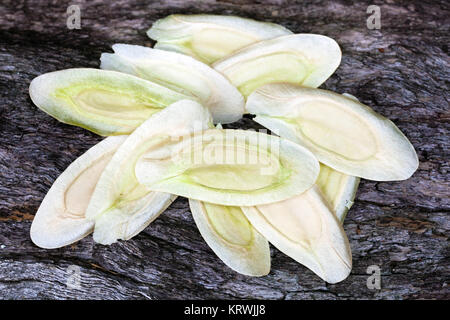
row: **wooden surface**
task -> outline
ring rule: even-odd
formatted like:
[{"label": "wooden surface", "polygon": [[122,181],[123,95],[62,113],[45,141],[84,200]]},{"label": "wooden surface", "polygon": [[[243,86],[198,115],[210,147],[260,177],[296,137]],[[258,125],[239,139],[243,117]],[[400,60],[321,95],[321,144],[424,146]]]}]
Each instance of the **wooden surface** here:
[{"label": "wooden surface", "polygon": [[[449,140],[448,75],[449,13],[449,1],[322,1],[254,1],[250,0],[204,1],[34,1],[1,0],[0,8],[0,298],[7,299],[91,299],[185,299],[221,298],[312,299],[450,299],[448,284],[449,276]],[[28,85],[33,78],[46,72],[75,67],[98,67],[100,54],[116,42],[152,45],[145,32],[155,20],[172,13],[202,13],[233,14],[282,24],[297,33],[319,33],[335,38],[343,50],[343,61],[337,72],[321,87],[352,94],[395,122],[415,146],[420,160],[420,168],[411,179],[401,182],[379,182],[362,181],[355,204],[349,213],[344,226],[350,240],[353,253],[353,271],[345,281],[334,285],[327,284],[305,268],[272,247],[272,269],[268,276],[260,278],[242,276],[227,268],[213,253],[202,239],[192,219],[186,199],[179,198],[164,214],[132,240],[108,246],[95,245],[90,236],[72,246],[54,250],[45,250],[34,246],[29,237],[31,221],[41,201],[55,179],[70,163],[102,138],[80,128],[59,123],[35,107],[28,96]],[[81,6],[81,30],[68,30],[66,9],[71,3]],[[380,5],[381,11],[381,30],[369,30],[366,26],[368,4]],[[366,269],[370,264],[381,267],[381,290],[368,289]],[[80,287],[67,286],[72,269],[80,267]],[[228,127],[259,128],[248,117]]]}]

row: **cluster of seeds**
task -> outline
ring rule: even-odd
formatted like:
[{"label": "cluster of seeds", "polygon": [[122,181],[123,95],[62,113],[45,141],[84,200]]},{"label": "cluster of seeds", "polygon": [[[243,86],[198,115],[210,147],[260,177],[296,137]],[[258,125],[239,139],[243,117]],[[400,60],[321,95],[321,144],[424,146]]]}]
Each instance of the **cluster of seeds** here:
[{"label": "cluster of seeds", "polygon": [[[295,34],[279,25],[230,16],[200,15],[171,15],[156,22],[148,31],[149,37],[157,41],[154,48],[123,44],[112,45],[114,52],[101,55],[101,69],[69,69],[40,75],[30,83],[30,97],[40,109],[62,122],[78,126],[107,137],[73,162],[56,180],[39,207],[31,228],[31,238],[36,245],[45,248],[58,248],[79,240],[92,232],[95,241],[104,245],[130,239],[144,229],[180,195],[188,198],[193,217],[204,239],[222,261],[238,273],[262,277],[270,272],[269,242],[286,254],[310,269],[327,282],[334,283],[344,280],[351,271],[351,251],[342,223],[353,201],[360,178],[379,181],[407,180],[418,168],[418,159],[412,145],[393,123],[361,103],[353,96],[317,89],[339,66],[342,55],[338,44],[326,36],[311,34]],[[246,112],[255,115],[254,120],[272,131],[272,135],[256,131],[223,129],[221,125],[238,121]]]}]

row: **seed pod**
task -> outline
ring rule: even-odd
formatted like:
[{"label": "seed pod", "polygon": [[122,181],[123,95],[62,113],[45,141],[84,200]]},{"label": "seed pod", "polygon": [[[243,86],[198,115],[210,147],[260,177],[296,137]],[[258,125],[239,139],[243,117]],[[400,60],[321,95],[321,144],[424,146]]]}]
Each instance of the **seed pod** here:
[{"label": "seed pod", "polygon": [[154,191],[167,192],[206,202],[231,206],[254,205],[283,200],[303,192],[313,185],[319,172],[319,165],[316,159],[309,151],[297,144],[278,137],[252,131],[238,130],[227,130],[209,129],[200,134],[188,137],[173,146],[171,154],[164,157],[156,157],[152,154],[141,156],[136,165],[136,176],[138,181]]},{"label": "seed pod", "polygon": [[318,188],[315,186],[302,194],[284,201],[251,207],[241,207],[250,222],[267,240],[284,253],[310,269],[324,280],[330,283],[336,283],[345,279],[350,274],[352,262],[351,252],[347,237],[340,223],[328,207]]},{"label": "seed pod", "polygon": [[244,99],[237,89],[222,75],[207,65],[188,56],[182,54],[144,47],[135,45],[117,44],[113,45],[114,54],[103,53],[101,57],[101,68],[127,73],[160,84],[173,90],[187,95],[196,97],[199,101],[211,111],[214,121],[220,123],[229,123],[234,122],[240,119],[244,111]]},{"label": "seed pod", "polygon": [[330,77],[339,65],[341,60],[341,52],[338,44],[332,39],[323,35],[309,34],[288,35],[269,40],[261,41],[238,51],[213,64],[213,68],[225,75],[230,81],[246,97],[259,87],[265,84],[279,82],[286,82],[314,88],[319,86]]},{"label": "seed pod", "polygon": [[109,137],[94,146],[68,166],[66,170],[57,178],[43,200],[35,216],[31,227],[30,234],[32,240],[37,246],[48,249],[61,247],[76,242],[92,232],[94,226],[94,222],[86,218],[85,214],[88,204],[98,180],[103,170],[119,146],[126,139],[126,135],[117,137]]},{"label": "seed pod", "polygon": [[267,240],[257,231],[252,226],[239,207],[227,206],[223,206],[190,199],[189,203],[194,220],[202,236],[206,242],[221,260],[228,266],[239,273],[251,276],[262,276],[268,274],[270,270],[270,249]]},{"label": "seed pod", "polygon": [[315,154],[319,161],[336,170],[346,174],[376,181],[387,181],[408,179],[418,168],[418,158],[412,145],[399,129],[389,120],[375,112],[370,108],[351,98],[325,90],[306,88],[288,84],[269,84],[258,89],[249,97],[246,106],[247,111],[256,115],[254,120],[283,137],[296,142],[309,149]]},{"label": "seed pod", "polygon": [[276,24],[257,21],[250,19],[233,16],[211,15],[187,15],[175,14],[166,17],[155,22],[146,34],[152,39],[158,41],[155,48],[182,53],[193,57],[205,63],[209,64],[241,48],[258,41],[269,39],[293,33],[282,26]]},{"label": "seed pod", "polygon": [[82,127],[103,136],[129,134],[144,121],[170,104],[183,99],[195,99],[194,97],[185,95],[162,86],[133,76],[117,72],[85,68],[63,70],[44,74],[36,78],[31,82],[29,90],[30,96],[35,105],[48,114],[62,122]]}]

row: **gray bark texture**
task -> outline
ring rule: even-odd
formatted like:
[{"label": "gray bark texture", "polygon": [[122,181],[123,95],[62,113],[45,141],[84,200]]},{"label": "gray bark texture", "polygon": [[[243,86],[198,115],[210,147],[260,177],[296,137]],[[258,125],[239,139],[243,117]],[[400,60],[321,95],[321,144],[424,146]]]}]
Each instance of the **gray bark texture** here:
[{"label": "gray bark texture", "polygon": [[[240,0],[98,1],[2,0],[0,4],[0,299],[312,299],[450,299],[449,280],[449,123],[449,20],[449,1],[386,0],[360,1],[339,0],[335,1]],[[230,14],[278,23],[297,33],[316,33],[332,37],[340,44],[343,54],[342,65],[321,88],[350,93],[396,123],[416,148],[420,161],[419,169],[410,180],[399,182],[382,182],[362,181],[353,207],[346,218],[344,226],[349,238],[353,254],[353,271],[345,281],[332,285],[324,282],[310,271],[272,247],[272,268],[269,276],[252,278],[235,273],[221,262],[203,240],[192,219],[186,199],[180,198],[163,214],[135,238],[108,246],[95,244],[90,236],[71,246],[53,250],[38,249],[30,240],[29,231],[34,214],[52,183],[67,166],[102,138],[81,128],[60,123],[35,107],[28,96],[28,85],[33,78],[46,72],[75,67],[99,67],[100,52],[110,52],[113,43],[126,43],[152,46],[152,41],[144,34],[154,21],[172,13],[201,13]],[[68,5],[79,4],[81,11],[81,29],[69,30],[66,25]],[[367,7],[372,4],[380,6],[382,29],[372,30],[367,27]],[[372,265],[380,266],[381,274],[381,289],[369,289],[367,268]],[[249,116],[228,128],[260,128]],[[78,267],[81,273],[80,286],[70,285],[71,277]]]}]

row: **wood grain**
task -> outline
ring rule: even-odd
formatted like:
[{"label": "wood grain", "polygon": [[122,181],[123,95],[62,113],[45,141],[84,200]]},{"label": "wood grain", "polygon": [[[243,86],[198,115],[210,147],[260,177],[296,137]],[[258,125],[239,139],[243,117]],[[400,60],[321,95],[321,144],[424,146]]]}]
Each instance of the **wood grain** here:
[{"label": "wood grain", "polygon": [[[445,1],[373,1],[381,10],[381,30],[368,30],[366,25],[368,3],[348,0],[328,1],[243,0],[167,1],[22,1],[2,0],[0,8],[0,299],[250,299],[450,299],[449,280],[449,109],[449,61],[449,3]],[[59,123],[35,107],[27,96],[30,80],[43,73],[73,67],[98,67],[101,52],[110,51],[113,43],[153,45],[144,33],[154,21],[171,13],[202,13],[231,14],[279,23],[297,33],[319,33],[335,38],[343,50],[343,61],[338,70],[322,87],[340,92],[348,92],[394,121],[412,142],[419,156],[420,168],[411,179],[401,182],[380,182],[362,181],[355,203],[344,224],[353,250],[353,271],[345,281],[334,285],[326,284],[311,272],[272,247],[272,271],[267,277],[253,278],[240,275],[227,268],[213,253],[202,239],[192,219],[186,199],[179,198],[163,215],[132,240],[108,246],[96,245],[89,236],[72,246],[54,250],[45,250],[34,246],[29,237],[31,221],[41,201],[55,179],[70,163],[101,138],[83,129]],[[67,8],[71,3],[81,6],[81,30],[69,30],[66,26]],[[368,290],[366,269],[371,265],[379,265],[382,274],[380,290]],[[81,269],[80,288],[67,287],[71,265]],[[226,127],[259,128],[249,117]]]}]

